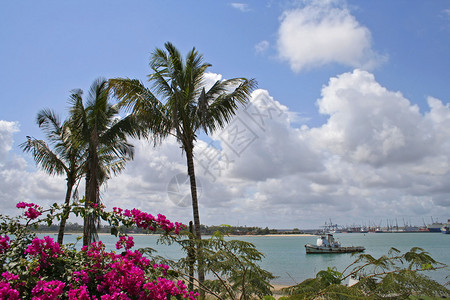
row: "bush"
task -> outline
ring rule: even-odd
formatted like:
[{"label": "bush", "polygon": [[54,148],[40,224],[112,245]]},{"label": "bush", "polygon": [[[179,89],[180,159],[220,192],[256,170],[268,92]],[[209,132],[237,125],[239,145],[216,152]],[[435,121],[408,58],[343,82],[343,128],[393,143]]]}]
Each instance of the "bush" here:
[{"label": "bush", "polygon": [[[135,225],[150,231],[163,230],[164,235],[177,235],[185,226],[179,223],[172,223],[161,214],[156,217],[136,209],[130,211],[114,208],[114,212],[104,212],[101,207],[90,208],[113,227],[112,233],[120,236],[116,245],[117,250],[124,249],[119,253],[105,250],[105,246],[100,242],[92,243],[89,247],[85,246],[80,250],[76,250],[74,244],[60,245],[48,236],[40,239],[31,230],[41,223],[51,224],[54,219],[60,217],[61,206],[54,205],[46,211],[34,204],[21,202],[16,206],[24,210],[22,216],[13,218],[0,215],[0,254],[2,278],[0,282],[0,299],[28,299],[39,300],[62,299],[157,299],[182,298],[195,299],[197,295],[189,291],[176,272],[170,269],[167,265],[155,263],[152,259],[143,255],[144,251],[130,250],[134,245],[133,238],[121,235],[116,228],[121,225]],[[85,212],[83,206],[75,204],[71,210],[82,217]],[[46,212],[46,217],[39,219]]]},{"label": "bush", "polygon": [[[437,299],[450,297],[450,291],[444,286],[419,272],[424,271],[449,267],[436,261],[426,252],[422,248],[415,247],[403,254],[393,247],[388,254],[379,258],[375,258],[368,254],[360,254],[356,260],[341,273],[334,268],[330,268],[318,272],[315,278],[310,278],[295,286],[285,289],[286,293],[291,295],[285,299]],[[356,284],[349,286],[341,284],[344,280],[351,277],[356,280]]]}]

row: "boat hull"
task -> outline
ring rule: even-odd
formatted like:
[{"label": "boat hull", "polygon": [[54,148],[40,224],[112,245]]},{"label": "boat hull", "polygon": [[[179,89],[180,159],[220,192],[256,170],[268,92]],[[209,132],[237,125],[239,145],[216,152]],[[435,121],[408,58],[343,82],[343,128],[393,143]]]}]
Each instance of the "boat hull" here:
[{"label": "boat hull", "polygon": [[440,223],[434,223],[432,224],[427,226],[429,232],[441,232],[441,227],[445,225],[446,224]]},{"label": "boat hull", "polygon": [[308,244],[305,245],[306,253],[309,254],[332,253],[347,253],[362,252],[366,249],[365,248],[361,246],[341,247],[333,247],[319,246]]}]

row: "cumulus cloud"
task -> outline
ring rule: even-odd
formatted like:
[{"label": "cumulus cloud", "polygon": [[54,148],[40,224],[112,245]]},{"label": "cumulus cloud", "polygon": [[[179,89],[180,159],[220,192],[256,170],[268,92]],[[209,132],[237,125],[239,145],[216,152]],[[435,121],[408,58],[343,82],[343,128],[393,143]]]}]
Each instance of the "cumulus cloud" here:
[{"label": "cumulus cloud", "polygon": [[2,213],[12,214],[14,215],[18,213],[14,206],[19,202],[23,201],[34,202],[42,205],[57,201],[64,198],[64,179],[59,177],[51,177],[41,172],[29,172],[27,163],[23,156],[16,155],[12,148],[15,133],[19,132],[19,123],[0,120],[0,204],[2,208]]},{"label": "cumulus cloud", "polygon": [[[431,110],[423,114],[400,93],[390,91],[378,84],[373,75],[365,71],[356,70],[332,78],[322,91],[322,96],[317,102],[320,112],[328,116],[328,121],[322,126],[305,131],[306,137],[315,148],[322,149],[326,170],[325,174],[332,174],[340,180],[338,185],[325,184],[333,190],[327,193],[352,199],[353,205],[360,208],[367,207],[370,202],[374,204],[371,211],[374,215],[388,212],[393,215],[398,214],[427,214],[436,213],[440,208],[448,212],[450,205],[448,198],[448,189],[443,188],[449,177],[449,156],[447,152],[450,135],[447,124],[450,113],[449,105],[444,105],[440,100],[429,97],[428,102]],[[426,204],[418,206],[418,201]]]},{"label": "cumulus cloud", "polygon": [[215,180],[215,185],[229,189],[233,198],[226,202],[233,208],[233,216],[217,216],[217,220],[224,219],[246,220],[253,223],[258,218],[280,224],[280,215],[291,223],[300,218],[303,224],[317,224],[332,215],[335,221],[344,224],[351,218],[362,223],[397,216],[414,216],[421,219],[425,215],[440,216],[444,218],[450,207],[448,199],[449,190],[445,184],[449,179],[449,157],[448,152],[450,107],[431,96],[428,100],[430,111],[423,113],[399,92],[391,91],[380,85],[372,74],[366,71],[356,70],[330,79],[329,83],[322,90],[322,96],[317,102],[319,111],[328,117],[327,122],[320,127],[310,128],[303,126],[299,128],[292,127],[293,113],[271,97],[268,91],[258,90],[253,93],[251,104],[237,114],[236,118],[222,131],[213,136],[213,143],[203,145],[197,156],[197,171],[208,180]]},{"label": "cumulus cloud", "polygon": [[281,17],[281,23],[279,28],[277,45],[280,58],[288,62],[292,70],[296,72],[322,66],[331,63],[337,63],[348,66],[367,69],[373,68],[385,59],[372,50],[372,39],[369,29],[360,24],[347,8],[337,1],[313,1],[302,7],[286,10]]},{"label": "cumulus cloud", "polygon": [[374,166],[380,166],[386,164],[416,161],[422,158],[424,153],[433,153],[436,141],[433,136],[428,135],[429,129],[427,125],[419,126],[423,118],[417,106],[413,105],[399,93],[389,91],[376,82],[373,75],[365,71],[357,70],[351,73],[346,73],[331,79],[328,85],[322,91],[322,98],[318,100],[319,112],[330,116],[328,122],[320,128],[311,129],[311,135],[320,136],[317,140],[324,148],[332,154],[338,155],[351,162],[370,164]]},{"label": "cumulus cloud", "polygon": [[[388,90],[377,82],[373,74],[357,69],[332,78],[322,89],[321,96],[317,101],[318,111],[327,118],[323,125],[310,128],[304,124],[298,128],[297,114],[272,97],[267,90],[259,89],[253,92],[250,103],[240,109],[234,119],[224,128],[216,132],[207,140],[201,133],[195,147],[195,165],[200,194],[200,218],[204,224],[239,224],[288,228],[297,227],[304,228],[320,226],[331,217],[334,222],[341,224],[364,224],[386,222],[386,218],[404,217],[420,225],[424,216],[446,219],[450,211],[450,153],[450,105],[432,97],[428,97],[429,110],[422,112],[399,92]],[[186,158],[176,139],[170,138],[157,147],[147,141],[132,141],[136,148],[135,158],[121,175],[110,179],[102,191],[103,201],[107,207],[139,208],[153,213],[160,212],[175,220],[187,223],[193,218],[189,198],[189,184],[182,180],[187,176]],[[23,158],[12,154],[11,147],[18,124],[0,122],[0,141],[3,148],[0,167],[0,195],[4,211],[12,210],[18,199],[34,201],[43,204],[60,201],[64,198],[65,184],[64,178],[52,178],[41,172],[29,172]],[[210,81],[221,80],[221,75],[209,74],[206,79]],[[174,179],[179,180],[179,186],[173,185]]]},{"label": "cumulus cloud", "polygon": [[15,122],[10,122],[2,120],[0,120],[0,142],[1,140],[0,147],[0,163],[4,163],[6,162],[13,143],[13,134],[19,131],[18,124]]}]

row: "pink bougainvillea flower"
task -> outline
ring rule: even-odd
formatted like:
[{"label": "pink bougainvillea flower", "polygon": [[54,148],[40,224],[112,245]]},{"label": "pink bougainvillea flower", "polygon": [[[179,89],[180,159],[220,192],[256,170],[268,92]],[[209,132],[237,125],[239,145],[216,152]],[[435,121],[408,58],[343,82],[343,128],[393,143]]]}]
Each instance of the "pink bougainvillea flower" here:
[{"label": "pink bougainvillea flower", "polygon": [[2,280],[1,282],[0,280],[0,299],[7,299],[14,300],[18,300],[20,299],[19,295],[19,291],[11,286],[11,284]]},{"label": "pink bougainvillea flower", "polygon": [[25,216],[30,219],[35,219],[41,215],[42,215],[42,208],[36,204],[32,203],[21,202],[16,205],[17,208],[28,208],[24,213]]},{"label": "pink bougainvillea flower", "polygon": [[116,244],[116,249],[120,249],[123,247],[127,250],[131,249],[134,245],[133,237],[129,236],[128,238],[124,236],[121,236]]},{"label": "pink bougainvillea flower", "polygon": [[32,289],[32,292],[33,300],[53,300],[60,299],[60,297],[63,293],[64,291],[65,283],[62,282],[58,280],[49,281],[49,282],[42,280],[37,282],[36,286]]},{"label": "pink bougainvillea flower", "polygon": [[5,252],[6,252],[9,247],[9,243],[8,243],[10,239],[9,238],[7,235],[3,236],[0,235],[0,254],[4,253]]}]

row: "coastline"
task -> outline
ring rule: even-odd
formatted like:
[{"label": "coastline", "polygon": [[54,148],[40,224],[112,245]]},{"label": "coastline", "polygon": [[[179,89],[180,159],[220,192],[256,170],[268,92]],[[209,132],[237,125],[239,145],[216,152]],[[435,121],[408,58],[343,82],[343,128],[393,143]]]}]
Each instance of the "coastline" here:
[{"label": "coastline", "polygon": [[250,236],[258,236],[275,237],[279,236],[286,237],[290,237],[288,236],[297,237],[313,237],[318,235],[310,234],[268,234],[266,235],[247,235]]},{"label": "coastline", "polygon": [[[310,234],[277,234],[255,235],[237,235],[230,234],[224,236],[233,237],[313,237],[318,235]],[[161,234],[156,233],[128,233],[128,235],[137,236],[157,236]],[[81,236],[84,234],[81,232],[68,232],[70,233],[65,233],[65,235],[77,235]],[[57,232],[36,232],[39,234],[57,235],[59,233]],[[101,236],[112,235],[109,233],[102,232],[97,234]],[[211,235],[203,235],[203,237],[208,237]]]},{"label": "coastline", "polygon": [[271,290],[275,299],[279,299],[280,297],[287,296],[283,294],[282,289],[289,287],[290,287],[289,285],[275,284],[270,284],[274,287]]}]

